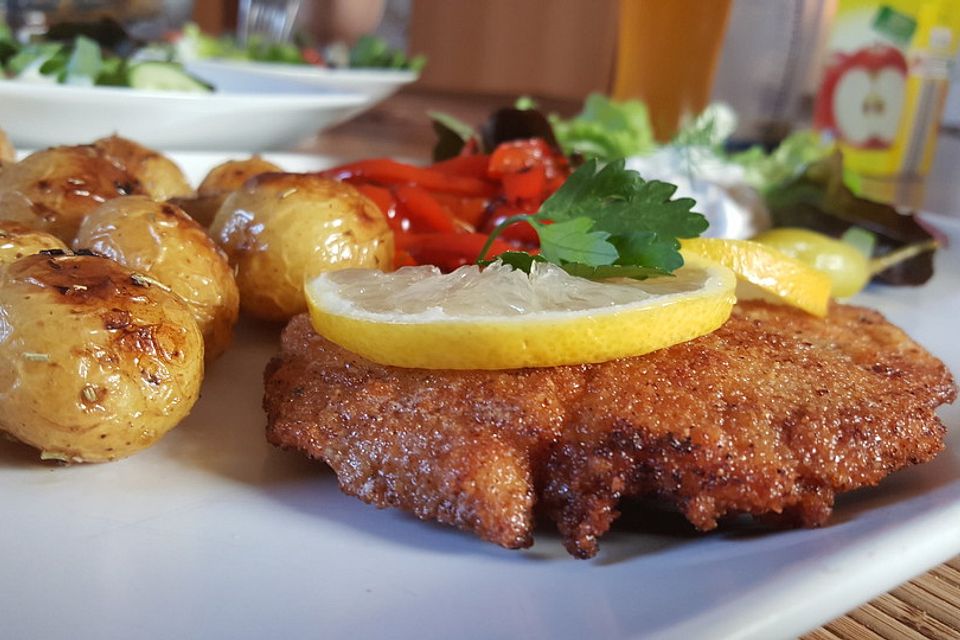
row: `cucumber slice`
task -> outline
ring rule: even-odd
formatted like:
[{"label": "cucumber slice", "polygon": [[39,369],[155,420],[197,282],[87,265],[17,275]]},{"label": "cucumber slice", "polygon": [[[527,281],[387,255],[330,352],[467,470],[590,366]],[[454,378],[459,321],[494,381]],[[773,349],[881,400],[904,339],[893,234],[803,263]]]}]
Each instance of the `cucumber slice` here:
[{"label": "cucumber slice", "polygon": [[213,90],[212,86],[189,74],[179,64],[170,62],[148,61],[139,63],[131,67],[128,72],[128,83],[130,87],[145,90],[195,92],[209,92]]}]

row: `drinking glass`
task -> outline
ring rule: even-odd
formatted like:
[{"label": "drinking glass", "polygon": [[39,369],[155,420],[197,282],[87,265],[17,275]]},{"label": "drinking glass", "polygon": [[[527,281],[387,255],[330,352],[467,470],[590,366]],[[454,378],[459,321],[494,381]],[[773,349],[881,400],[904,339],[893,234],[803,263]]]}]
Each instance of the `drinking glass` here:
[{"label": "drinking glass", "polygon": [[618,99],[641,99],[647,104],[656,138],[662,142],[668,141],[686,120],[699,114],[709,103],[713,80],[730,10],[730,0],[620,0],[618,49],[613,89],[613,96]]},{"label": "drinking glass", "polygon": [[272,42],[284,42],[290,40],[301,3],[301,0],[240,0],[238,10],[238,17],[237,36],[241,43],[246,43],[250,36],[256,35]]}]

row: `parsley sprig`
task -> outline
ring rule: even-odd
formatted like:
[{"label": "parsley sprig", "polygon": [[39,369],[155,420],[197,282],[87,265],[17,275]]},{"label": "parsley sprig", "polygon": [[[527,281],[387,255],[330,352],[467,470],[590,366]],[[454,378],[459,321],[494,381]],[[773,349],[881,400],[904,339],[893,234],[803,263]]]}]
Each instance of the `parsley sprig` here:
[{"label": "parsley sprig", "polygon": [[705,216],[692,211],[695,201],[689,198],[672,199],[677,186],[656,180],[646,181],[636,172],[626,169],[624,160],[614,161],[601,168],[593,158],[577,169],[555,193],[543,203],[536,213],[510,216],[493,230],[477,262],[485,266],[494,260],[483,260],[496,237],[507,227],[522,222],[532,225],[540,239],[540,252],[537,256],[516,250],[502,253],[493,259],[529,273],[534,262],[551,262],[573,275],[593,279],[624,277],[639,279],[670,274],[683,265],[679,239],[697,237],[708,227]]}]

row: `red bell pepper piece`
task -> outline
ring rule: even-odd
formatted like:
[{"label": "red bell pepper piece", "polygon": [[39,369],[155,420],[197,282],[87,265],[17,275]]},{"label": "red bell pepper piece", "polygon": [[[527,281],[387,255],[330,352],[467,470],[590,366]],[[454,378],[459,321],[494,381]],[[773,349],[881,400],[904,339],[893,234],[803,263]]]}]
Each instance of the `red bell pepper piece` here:
[{"label": "red bell pepper piece", "polygon": [[489,162],[489,155],[485,154],[475,154],[471,155],[462,155],[458,156],[434,163],[430,168],[450,175],[454,175],[470,177],[481,179],[487,179],[487,170]]},{"label": "red bell pepper piece", "polygon": [[457,219],[473,228],[478,227],[487,215],[490,199],[482,197],[466,197],[434,192],[430,193],[437,201],[448,209]]},{"label": "red bell pepper piece", "polygon": [[374,202],[385,216],[390,227],[396,233],[401,233],[409,231],[410,227],[410,221],[401,209],[390,190],[385,188],[370,184],[362,183],[353,183],[356,189]]},{"label": "red bell pepper piece", "polygon": [[542,202],[547,182],[545,169],[543,165],[538,165],[513,173],[506,174],[501,178],[505,196],[510,202],[531,201]]},{"label": "red bell pepper piece", "polygon": [[537,138],[517,140],[501,143],[491,154],[488,169],[488,175],[495,177],[501,177],[505,175],[523,171],[535,166],[540,166],[553,157],[553,152],[549,146],[543,139]]},{"label": "red bell pepper piece", "polygon": [[301,54],[305,63],[313,65],[322,66],[325,64],[325,60],[321,52],[316,47],[303,47],[301,50]]},{"label": "red bell pepper piece", "polygon": [[[518,243],[526,248],[539,247],[539,237],[533,226],[526,222],[519,222],[504,229],[499,236],[507,241]],[[486,222],[482,225],[481,232],[490,233],[501,223],[509,217],[520,214],[535,212],[538,207],[517,205],[502,203],[495,207]]]},{"label": "red bell pepper piece", "polygon": [[413,258],[407,251],[397,249],[395,251],[393,265],[394,269],[398,269],[405,266],[416,266],[417,262]]},{"label": "red bell pepper piece", "polygon": [[474,178],[447,174],[434,169],[419,167],[398,162],[390,159],[381,158],[360,161],[339,166],[318,173],[323,176],[341,180],[352,180],[356,178],[364,178],[370,181],[389,185],[410,184],[417,185],[429,190],[465,196],[493,196],[497,188],[492,183]]},{"label": "red bell pepper piece", "polygon": [[399,202],[403,207],[410,222],[409,229],[413,233],[442,232],[454,233],[460,230],[452,214],[431,196],[429,192],[417,186],[405,185],[398,185],[393,188],[393,192]]},{"label": "red bell pepper piece", "polygon": [[[419,264],[433,264],[445,271],[451,271],[466,264],[471,264],[476,261],[488,238],[487,234],[475,233],[438,233],[416,234],[399,234],[396,239],[398,249],[406,252]],[[486,256],[492,257],[515,248],[498,238],[493,243]]]}]

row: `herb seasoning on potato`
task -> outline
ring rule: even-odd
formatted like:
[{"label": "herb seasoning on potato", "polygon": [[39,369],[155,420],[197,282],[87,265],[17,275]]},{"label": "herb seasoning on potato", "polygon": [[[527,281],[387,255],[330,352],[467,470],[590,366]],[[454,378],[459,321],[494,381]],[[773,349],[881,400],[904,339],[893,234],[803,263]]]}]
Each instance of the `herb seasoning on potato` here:
[{"label": "herb seasoning on potato", "polygon": [[123,458],[153,444],[187,415],[198,398],[204,369],[202,335],[188,308],[177,296],[109,258],[48,251],[21,259],[0,270],[0,311],[4,320],[0,338],[0,430],[41,451],[41,458],[75,462],[98,462]]},{"label": "herb seasoning on potato", "polygon": [[203,334],[208,362],[220,355],[230,343],[239,308],[239,295],[233,273],[225,255],[198,223],[173,204],[156,202],[144,196],[129,196],[108,201],[86,217],[79,230],[74,244],[77,249],[88,249],[153,278],[167,286],[188,305]]},{"label": "herb seasoning on potato", "polygon": [[141,183],[128,172],[113,162],[93,146],[57,147],[36,152],[16,163],[6,166],[0,174],[0,219],[14,220],[32,228],[50,233],[68,243],[72,241],[83,218],[106,200],[125,195],[144,193]]},{"label": "herb seasoning on potato", "polygon": [[267,173],[252,178],[238,191],[229,196],[220,209],[211,227],[211,233],[226,251],[231,263],[236,267],[241,309],[255,317],[272,321],[284,321],[307,309],[303,288],[305,280],[326,271],[355,267],[391,270],[394,251],[393,235],[384,216],[375,204],[350,185],[313,174]]}]

